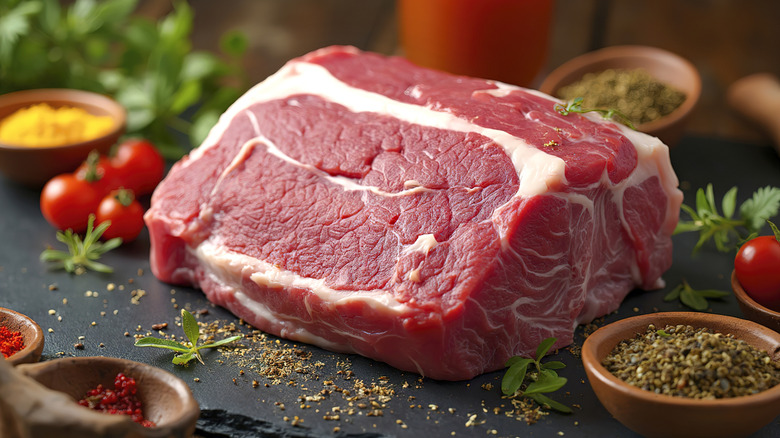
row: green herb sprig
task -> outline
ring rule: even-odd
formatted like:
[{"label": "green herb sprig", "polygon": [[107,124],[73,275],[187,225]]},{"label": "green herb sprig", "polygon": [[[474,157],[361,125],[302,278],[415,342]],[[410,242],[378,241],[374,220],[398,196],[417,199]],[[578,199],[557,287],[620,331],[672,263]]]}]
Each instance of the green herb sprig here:
[{"label": "green herb sprig", "polygon": [[183,332],[189,341],[179,342],[167,339],[163,339],[151,337],[144,337],[137,340],[134,345],[138,347],[153,347],[167,349],[177,352],[171,362],[177,365],[185,365],[193,359],[197,358],[200,363],[204,364],[201,352],[202,349],[219,347],[237,340],[241,338],[241,334],[222,339],[218,341],[198,345],[200,334],[200,329],[196,319],[191,313],[182,308],[181,312]]},{"label": "green herb sprig", "polygon": [[683,304],[692,309],[699,311],[705,311],[709,306],[708,299],[720,299],[730,295],[730,292],[713,289],[696,290],[691,287],[687,281],[683,279],[681,284],[677,286],[673,289],[664,297],[664,301],[669,302],[679,299]]},{"label": "green herb sprig", "polygon": [[44,262],[51,262],[54,269],[64,269],[69,273],[82,274],[88,269],[103,273],[113,273],[113,268],[97,261],[103,254],[121,245],[122,239],[117,237],[104,242],[98,240],[110,225],[110,221],[101,222],[97,227],[93,227],[95,216],[91,214],[88,220],[88,225],[83,241],[80,236],[69,229],[65,231],[57,231],[56,240],[67,244],[68,252],[49,248],[40,253],[40,260]]},{"label": "green herb sprig", "polygon": [[[571,408],[549,398],[544,394],[556,391],[565,385],[567,379],[559,376],[555,370],[564,368],[565,364],[559,361],[549,361],[542,364],[541,360],[557,340],[553,336],[542,341],[536,351],[536,359],[515,356],[509,359],[505,365],[507,369],[501,383],[501,389],[504,395],[513,396],[520,390],[528,377],[529,382],[521,392],[522,396],[530,398],[539,404],[544,405],[563,413],[572,413]],[[527,369],[532,366],[537,370],[529,374]]]},{"label": "green herb sprig", "polygon": [[595,112],[601,114],[603,118],[619,122],[632,129],[636,129],[632,122],[626,115],[615,109],[582,108],[583,99],[582,97],[578,97],[564,105],[557,103],[554,106],[554,110],[565,117],[571,113],[577,113],[582,114],[590,112]]},{"label": "green herb sprig", "polygon": [[712,184],[708,184],[705,189],[697,189],[695,209],[683,203],[681,210],[690,216],[690,220],[680,220],[674,232],[676,234],[687,232],[699,232],[699,239],[693,250],[694,255],[706,242],[713,241],[718,251],[727,252],[737,249],[740,244],[756,235],[768,219],[777,215],[780,208],[780,188],[766,186],[757,190],[752,197],[741,204],[738,211],[738,217],[733,217],[736,212],[737,187],[733,187],[727,191],[721,202],[722,214],[718,209],[713,190]]}]

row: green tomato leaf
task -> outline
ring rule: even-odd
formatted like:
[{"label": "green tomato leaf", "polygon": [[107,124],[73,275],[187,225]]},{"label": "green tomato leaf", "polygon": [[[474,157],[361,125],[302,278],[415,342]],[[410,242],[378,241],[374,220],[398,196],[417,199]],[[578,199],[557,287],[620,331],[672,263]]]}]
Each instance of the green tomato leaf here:
[{"label": "green tomato leaf", "polygon": [[768,220],[767,221],[770,226],[777,241],[780,242],[780,229],[772,222]]}]

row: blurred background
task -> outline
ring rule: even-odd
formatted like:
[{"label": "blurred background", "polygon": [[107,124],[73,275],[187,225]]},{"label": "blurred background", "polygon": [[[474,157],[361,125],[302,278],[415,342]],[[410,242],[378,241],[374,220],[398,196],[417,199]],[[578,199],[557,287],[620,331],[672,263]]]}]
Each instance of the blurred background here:
[{"label": "blurred background", "polygon": [[[630,44],[649,45],[666,49],[687,58],[698,68],[702,78],[702,97],[688,127],[688,134],[762,143],[769,142],[768,136],[754,125],[746,121],[727,106],[725,94],[730,84],[741,77],[758,72],[768,72],[780,76],[780,8],[775,0],[554,0],[552,4],[548,43],[543,65],[532,86],[538,85],[546,73],[575,56],[605,46]],[[250,83],[260,82],[289,59],[330,44],[346,44],[386,54],[401,54],[396,0],[232,0],[224,2],[209,0],[189,0],[194,12],[193,46],[198,49],[217,50],[219,35],[236,28],[248,36],[249,44],[244,63]],[[141,0],[138,13],[152,18],[163,16],[173,8],[169,0]],[[529,26],[522,17],[511,17],[518,27]]]}]

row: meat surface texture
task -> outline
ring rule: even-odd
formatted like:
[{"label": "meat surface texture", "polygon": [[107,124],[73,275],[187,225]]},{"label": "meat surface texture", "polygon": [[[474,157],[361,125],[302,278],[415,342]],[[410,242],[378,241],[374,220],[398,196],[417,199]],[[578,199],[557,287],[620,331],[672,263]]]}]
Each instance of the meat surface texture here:
[{"label": "meat surface texture", "polygon": [[160,281],[200,287],[209,299],[265,332],[339,352],[357,353],[434,379],[461,380],[501,368],[511,355],[532,355],[543,338],[557,337],[556,348],[572,343],[574,327],[615,310],[631,289],[662,287],[661,274],[671,266],[673,233],[682,199],[666,146],[654,138],[593,116],[561,115],[554,110],[555,99],[537,92],[485,80],[455,76],[414,66],[403,59],[359,51],[350,47],[328,47],[297,58],[241,97],[224,114],[201,146],[175,165],[154,193],[146,219],[151,238],[151,268]]}]

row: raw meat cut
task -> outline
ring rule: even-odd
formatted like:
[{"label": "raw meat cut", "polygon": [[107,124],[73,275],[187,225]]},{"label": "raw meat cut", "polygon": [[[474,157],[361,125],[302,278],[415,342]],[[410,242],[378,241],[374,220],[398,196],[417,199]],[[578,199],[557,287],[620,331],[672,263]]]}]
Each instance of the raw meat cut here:
[{"label": "raw meat cut", "polygon": [[484,80],[455,76],[414,66],[401,58],[362,52],[350,47],[329,47],[290,61],[281,70],[247,92],[229,108],[201,146],[176,164],[155,192],[146,219],[152,242],[151,268],[161,281],[197,286],[212,300],[262,331],[340,352],[353,352],[437,379],[458,380],[501,368],[513,354],[532,355],[542,338],[557,337],[556,348],[570,344],[575,327],[616,309],[632,288],[659,288],[672,256],[671,234],[677,222],[682,195],[670,164],[668,148],[655,138],[593,116],[561,115],[554,110],[555,100],[538,92]]}]

